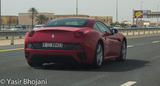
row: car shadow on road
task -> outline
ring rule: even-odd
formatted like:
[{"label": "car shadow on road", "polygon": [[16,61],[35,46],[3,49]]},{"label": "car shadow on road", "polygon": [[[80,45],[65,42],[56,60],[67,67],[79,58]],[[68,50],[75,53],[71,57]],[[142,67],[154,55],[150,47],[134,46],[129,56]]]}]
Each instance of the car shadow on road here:
[{"label": "car shadow on road", "polygon": [[64,66],[60,65],[62,66],[58,65],[59,66],[55,65],[51,65],[45,66],[39,69],[49,70],[53,70],[64,71],[85,71],[100,72],[122,72],[129,71],[145,67],[146,65],[147,67],[147,64],[151,62],[147,61],[141,60],[132,59],[128,59],[128,60],[124,62],[120,62],[112,61],[113,60],[107,61],[105,62],[103,67],[99,68],[97,68],[89,66],[66,66],[62,65]]}]

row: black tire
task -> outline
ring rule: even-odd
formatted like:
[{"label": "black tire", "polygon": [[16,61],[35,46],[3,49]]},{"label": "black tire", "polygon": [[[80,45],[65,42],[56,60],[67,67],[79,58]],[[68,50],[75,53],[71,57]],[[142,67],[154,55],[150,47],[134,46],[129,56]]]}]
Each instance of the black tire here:
[{"label": "black tire", "polygon": [[42,67],[43,66],[43,62],[38,62],[30,61],[28,62],[29,66],[36,68],[38,67]]},{"label": "black tire", "polygon": [[117,58],[115,59],[118,61],[126,61],[127,48],[127,45],[125,40],[123,40],[122,43],[121,47],[120,56]]},{"label": "black tire", "polygon": [[103,65],[104,60],[103,55],[103,49],[101,43],[98,43],[96,47],[94,59],[94,66],[98,68],[102,67]]}]

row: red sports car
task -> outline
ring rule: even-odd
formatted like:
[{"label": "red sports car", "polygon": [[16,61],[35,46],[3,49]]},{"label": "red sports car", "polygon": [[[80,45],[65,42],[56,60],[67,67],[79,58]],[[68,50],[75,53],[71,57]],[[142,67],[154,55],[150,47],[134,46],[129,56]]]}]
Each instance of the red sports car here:
[{"label": "red sports car", "polygon": [[27,33],[25,39],[25,57],[27,60],[28,64],[32,67],[39,67],[43,65],[45,63],[52,63],[56,64],[63,63],[68,64],[72,63],[84,64],[93,65],[100,68],[105,60],[113,58],[119,61],[124,61],[126,58],[126,49],[127,42],[125,36],[124,36],[115,29],[111,29],[102,22],[94,19],[86,18],[58,18],[60,19],[55,19],[51,21],[47,24],[41,28],[36,30],[33,30]]}]

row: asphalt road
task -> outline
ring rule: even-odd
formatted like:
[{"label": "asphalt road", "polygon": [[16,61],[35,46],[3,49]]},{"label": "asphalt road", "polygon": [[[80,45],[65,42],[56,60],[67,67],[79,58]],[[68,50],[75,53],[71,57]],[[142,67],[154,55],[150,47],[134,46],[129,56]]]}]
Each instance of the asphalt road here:
[{"label": "asphalt road", "polygon": [[[41,85],[36,85],[39,86],[160,86],[160,37],[155,37],[138,38],[134,39],[128,39],[128,49],[127,58],[128,58],[126,62],[121,62],[109,61],[105,62],[105,66],[99,69],[84,67],[62,67],[52,66],[45,68],[41,68],[35,69],[28,66],[24,57],[24,51],[22,50],[10,51],[0,52],[0,86],[36,86],[35,82],[39,81]],[[0,50],[10,49],[15,48],[21,48],[24,46],[22,45],[18,45],[14,46],[0,46]],[[24,79],[29,81],[30,80],[32,82],[24,83]],[[47,83],[42,83],[42,80],[46,82]]]}]

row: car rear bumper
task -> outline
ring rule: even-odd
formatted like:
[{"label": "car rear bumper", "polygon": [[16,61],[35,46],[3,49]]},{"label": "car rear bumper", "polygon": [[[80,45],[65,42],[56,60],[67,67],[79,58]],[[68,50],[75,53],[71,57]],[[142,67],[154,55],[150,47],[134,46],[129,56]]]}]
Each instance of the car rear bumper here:
[{"label": "car rear bumper", "polygon": [[25,51],[25,56],[28,62],[31,61],[37,61],[35,60],[39,61],[40,60],[46,62],[62,63],[79,63],[81,64],[86,63],[84,64],[88,63],[88,64],[92,63],[91,59],[93,59],[91,55],[90,53],[90,55],[86,52],[83,50],[50,50],[38,49],[34,49],[26,48]]}]

